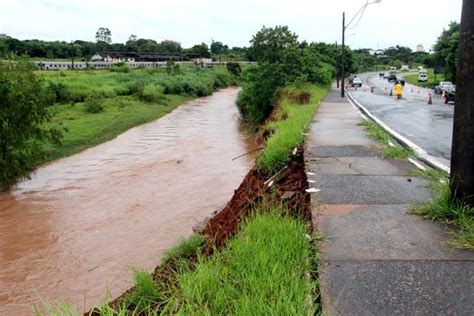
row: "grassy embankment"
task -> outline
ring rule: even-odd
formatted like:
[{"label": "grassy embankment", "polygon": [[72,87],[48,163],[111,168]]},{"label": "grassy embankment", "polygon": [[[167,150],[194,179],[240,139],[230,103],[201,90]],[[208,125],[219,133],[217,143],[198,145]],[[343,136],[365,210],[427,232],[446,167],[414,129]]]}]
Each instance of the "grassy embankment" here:
[{"label": "grassy embankment", "polygon": [[[272,206],[257,206],[252,215],[246,218],[238,234],[228,242],[224,249],[215,251],[213,256],[206,258],[200,254],[204,238],[196,235],[174,247],[164,257],[160,266],[167,267],[166,277],[154,278],[152,274],[142,270],[134,270],[135,289],[125,296],[118,307],[112,308],[107,303],[99,307],[100,315],[121,315],[144,312],[151,315],[164,314],[202,315],[247,314],[269,315],[276,314],[314,314],[319,308],[315,302],[317,295],[317,281],[307,277],[315,271],[316,254],[312,240],[308,233],[310,224],[289,216],[284,205],[277,201],[273,201]],[[271,133],[264,150],[256,161],[261,171],[269,175],[286,165],[293,150],[304,141],[304,132],[310,123],[320,101],[327,93],[328,89],[308,85],[300,88],[287,88],[282,91],[278,110],[274,117],[275,121],[268,125]],[[50,312],[62,313],[71,311],[70,307],[62,305],[50,308]],[[297,96],[303,94],[310,95],[310,103],[301,103]]]},{"label": "grassy embankment", "polygon": [[182,67],[179,73],[169,74],[163,69],[145,70],[131,70],[127,72],[97,71],[78,71],[38,72],[44,79],[47,86],[52,90],[57,102],[50,109],[53,115],[52,125],[63,131],[64,136],[60,145],[51,143],[41,144],[43,155],[35,158],[34,165],[39,164],[76,153],[84,149],[114,138],[118,135],[130,128],[156,119],[170,112],[182,103],[195,97],[209,95],[217,88],[225,87],[231,84],[235,84],[235,79],[226,69],[218,67],[214,69],[194,69],[190,67]]},{"label": "grassy embankment", "polygon": [[414,85],[422,87],[433,88],[437,85],[438,85],[440,81],[444,81],[444,75],[442,74],[438,74],[436,75],[436,79],[435,81],[435,76],[433,70],[434,69],[429,69],[428,72],[428,81],[426,82],[418,82],[418,74],[410,74],[405,76],[404,79],[406,82]]},{"label": "grassy embankment", "polygon": [[448,225],[451,227],[451,232],[454,237],[450,244],[453,248],[468,249],[474,249],[474,208],[457,202],[452,199],[448,176],[444,173],[436,170],[429,169],[425,171],[419,171],[414,175],[422,176],[430,180],[432,189],[434,193],[434,198],[429,202],[421,205],[417,205],[412,208],[413,212],[427,219],[439,221]]}]

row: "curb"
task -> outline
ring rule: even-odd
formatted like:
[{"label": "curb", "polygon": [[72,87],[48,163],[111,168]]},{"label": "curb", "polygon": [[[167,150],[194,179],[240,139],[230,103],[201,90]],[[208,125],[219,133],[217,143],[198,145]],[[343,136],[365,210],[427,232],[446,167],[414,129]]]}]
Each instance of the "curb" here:
[{"label": "curb", "polygon": [[415,154],[416,158],[431,167],[435,169],[440,170],[449,174],[450,172],[450,167],[447,166],[434,157],[430,155],[424,150],[419,146],[417,145],[389,127],[369,111],[351,95],[351,93],[345,89],[349,101],[361,112],[366,116],[379,125],[387,132],[393,137],[403,146],[412,150]]}]

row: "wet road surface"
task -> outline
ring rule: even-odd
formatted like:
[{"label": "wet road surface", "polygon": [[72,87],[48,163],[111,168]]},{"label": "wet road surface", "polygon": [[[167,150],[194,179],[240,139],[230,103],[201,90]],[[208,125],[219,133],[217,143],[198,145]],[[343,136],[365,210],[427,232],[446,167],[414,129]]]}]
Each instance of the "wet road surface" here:
[{"label": "wet road surface", "polygon": [[99,302],[109,289],[112,298],[131,286],[131,267],[155,268],[163,252],[180,239],[191,234],[193,225],[224,205],[230,198],[253,163],[253,156],[249,155],[232,161],[232,158],[258,147],[254,139],[246,134],[240,125],[235,104],[238,88],[229,88],[216,93],[212,96],[189,102],[161,119],[130,130],[111,141],[40,168],[29,181],[20,182],[10,193],[0,193],[0,315],[31,315],[32,304],[39,304],[39,296],[50,301],[62,298],[79,306],[85,310]]},{"label": "wet road surface", "polygon": [[[433,90],[418,87],[408,84],[404,88],[402,100],[398,100],[393,96],[389,96],[390,89],[393,89],[393,84],[389,84],[386,79],[379,78],[377,74],[372,73],[359,75],[364,82],[364,86],[355,90],[351,89],[350,93],[355,99],[363,105],[374,115],[381,120],[388,126],[423,149],[430,155],[434,157],[445,165],[449,167],[450,163],[454,106],[453,104],[445,104],[441,97],[433,94],[433,104],[428,106],[428,92]],[[369,92],[371,86],[375,86],[374,93]]]}]

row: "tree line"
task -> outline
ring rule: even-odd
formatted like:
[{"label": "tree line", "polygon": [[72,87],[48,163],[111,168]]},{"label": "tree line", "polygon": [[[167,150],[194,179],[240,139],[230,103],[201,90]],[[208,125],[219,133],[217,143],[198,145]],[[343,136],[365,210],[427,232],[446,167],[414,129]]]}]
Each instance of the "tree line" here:
[{"label": "tree line", "polygon": [[183,48],[180,42],[172,40],[163,40],[159,42],[152,39],[139,38],[133,33],[125,43],[112,43],[112,32],[107,28],[101,26],[96,33],[95,38],[96,42],[77,40],[71,42],[61,41],[47,41],[35,39],[27,40],[20,40],[4,34],[0,34],[0,58],[5,58],[11,54],[33,58],[56,59],[68,59],[73,56],[76,58],[86,60],[90,59],[94,54],[107,51],[120,52],[156,53],[161,54],[187,54],[198,55],[205,58],[218,58],[224,56],[228,59],[241,60],[248,60],[247,51],[246,47],[230,47],[219,41],[212,41],[210,45],[203,42],[188,48]]}]

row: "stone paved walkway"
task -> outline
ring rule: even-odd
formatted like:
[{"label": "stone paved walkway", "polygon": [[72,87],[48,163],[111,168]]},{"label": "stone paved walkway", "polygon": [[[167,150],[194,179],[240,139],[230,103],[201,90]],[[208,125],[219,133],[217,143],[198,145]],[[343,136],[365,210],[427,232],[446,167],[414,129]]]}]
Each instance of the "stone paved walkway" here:
[{"label": "stone paved walkway", "polygon": [[324,239],[321,243],[320,255],[322,264],[321,279],[321,291],[324,313],[332,315],[474,315],[474,252],[450,249],[446,244],[450,238],[443,225],[425,220],[408,213],[410,204],[425,201],[432,197],[427,180],[410,176],[410,170],[416,167],[406,160],[384,159],[380,144],[368,138],[364,128],[358,125],[363,119],[354,107],[345,99],[341,99],[338,91],[332,90],[326,101],[322,103],[316,115],[307,138],[305,155],[308,178],[311,186],[322,191],[312,194],[312,208],[314,221]]}]

